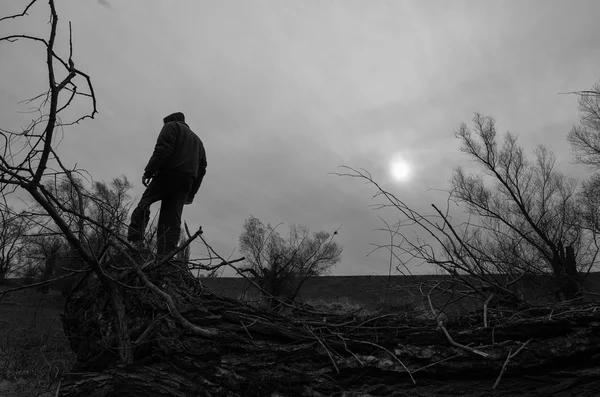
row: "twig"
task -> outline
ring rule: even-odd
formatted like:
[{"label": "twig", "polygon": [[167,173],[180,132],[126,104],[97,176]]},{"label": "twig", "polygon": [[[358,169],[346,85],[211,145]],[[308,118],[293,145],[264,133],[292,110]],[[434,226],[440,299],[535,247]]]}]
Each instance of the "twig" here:
[{"label": "twig", "polygon": [[119,250],[130,260],[133,269],[138,276],[146,286],[156,294],[162,298],[173,316],[186,330],[206,338],[213,338],[218,335],[218,331],[199,327],[191,323],[183,317],[177,308],[173,299],[170,295],[163,291],[149,280],[145,273],[142,271],[132,258],[122,249]]},{"label": "twig", "polygon": [[463,353],[459,353],[455,355],[454,356],[448,357],[433,363],[427,365],[423,367],[417,369],[413,371],[413,375],[415,373],[426,369],[441,363],[459,357],[463,355]]},{"label": "twig", "polygon": [[428,294],[427,297],[432,313],[437,320],[438,326],[441,328],[451,345],[464,350],[481,356],[485,358],[489,357],[489,354],[467,346],[458,343],[454,341],[443,324],[443,321],[437,316],[430,297],[430,294]]},{"label": "twig", "polygon": [[276,300],[279,304],[291,308],[298,308],[297,306],[289,304],[269,293],[261,287],[253,280],[244,274],[244,271],[239,269],[231,264],[241,261],[245,259],[245,257],[240,258],[232,261],[228,261],[225,259],[214,250],[203,237],[201,234],[199,238],[207,248],[213,254],[222,261],[222,265],[228,265],[247,281],[253,285],[256,289],[262,292],[267,296],[272,299]]},{"label": "twig", "polygon": [[354,328],[360,328],[364,326],[366,324],[370,322],[376,321],[387,317],[393,317],[398,315],[394,313],[388,313],[390,314],[386,314],[374,317],[368,318],[368,319],[353,327]]},{"label": "twig", "polygon": [[159,267],[169,261],[174,257],[180,252],[190,245],[192,241],[196,239],[197,237],[202,235],[203,232],[200,226],[197,231],[187,239],[187,240],[156,262],[150,262],[143,266],[143,270],[148,267],[150,271],[150,269]]},{"label": "twig", "polygon": [[248,327],[253,327],[252,326],[259,320],[257,319],[256,319],[247,327],[244,323],[244,322],[240,320],[240,322],[246,333],[251,339],[255,339],[253,337],[248,330]]},{"label": "twig", "polygon": [[59,395],[60,390],[61,386],[61,383],[62,379],[59,379],[59,380],[55,394],[55,397],[58,397]]},{"label": "twig", "polygon": [[530,338],[529,340],[522,344],[520,348],[514,353],[512,353],[512,349],[510,349],[507,357],[503,365],[499,375],[491,390],[495,390],[500,383],[501,380],[505,371],[510,360],[520,353],[524,348],[531,340]]},{"label": "twig", "polygon": [[322,346],[329,357],[335,369],[338,374],[340,373],[339,369],[334,359],[329,350],[325,345],[320,338],[317,337],[314,333],[309,327],[305,325],[305,329],[312,334],[312,335],[321,345]]},{"label": "twig", "polygon": [[578,313],[582,313],[590,311],[594,312],[600,308],[599,306],[593,306],[583,309],[579,309],[566,311],[555,314],[556,317],[568,314]]},{"label": "twig", "polygon": [[491,293],[489,297],[486,300],[484,304],[483,318],[484,322],[484,328],[487,328],[488,326],[488,316],[487,318],[488,312],[488,305],[490,301],[494,298],[495,294],[496,293]]},{"label": "twig", "polygon": [[138,346],[145,342],[151,335],[153,333],[157,326],[159,321],[166,317],[166,314],[165,316],[161,316],[157,318],[154,318],[149,325],[139,337],[136,341],[132,342],[134,346]]},{"label": "twig", "polygon": [[581,90],[583,91],[579,91],[559,93],[560,94],[575,94],[580,96],[584,96],[588,95],[593,96],[600,96],[600,92],[592,90]]},{"label": "twig", "polygon": [[16,14],[9,16],[5,16],[7,17],[0,18],[0,22],[4,20],[17,18],[20,17],[27,15],[29,14],[27,13],[29,9],[37,0],[32,0],[26,7],[22,13],[20,14]]},{"label": "twig", "polygon": [[354,356],[355,359],[359,362],[361,366],[364,366],[364,364],[357,355],[350,350],[348,349],[345,338],[344,338],[338,333],[335,334],[342,340],[345,350]]},{"label": "twig", "polygon": [[[74,271],[62,276],[53,278],[45,281],[26,285],[9,289],[4,290],[0,292],[0,301],[6,295],[11,292],[32,288],[43,286],[78,274],[82,272],[81,270],[77,271]],[[88,268],[85,271],[86,273],[92,270]]]},{"label": "twig", "polygon": [[405,365],[394,353],[382,346],[372,342],[356,340],[351,340],[358,343],[366,344],[377,347],[383,350],[391,355],[405,370],[408,374],[411,379],[412,383],[416,385],[416,382],[411,372]]},{"label": "twig", "polygon": [[509,361],[511,357],[512,349],[510,349],[505,361],[502,367],[498,377],[495,382],[492,388],[494,391],[499,384],[505,371]]},{"label": "twig", "polygon": [[584,294],[595,296],[600,296],[600,293],[596,293],[587,291],[582,291],[579,293]]}]

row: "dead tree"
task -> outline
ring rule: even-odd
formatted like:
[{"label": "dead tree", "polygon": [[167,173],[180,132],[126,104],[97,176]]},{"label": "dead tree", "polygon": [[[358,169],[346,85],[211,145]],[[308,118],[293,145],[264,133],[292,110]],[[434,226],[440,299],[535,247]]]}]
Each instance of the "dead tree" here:
[{"label": "dead tree", "polygon": [[[451,184],[452,197],[465,207],[466,211],[477,218],[477,228],[485,234],[479,247],[478,256],[491,251],[497,255],[488,255],[494,264],[500,262],[504,253],[518,251],[521,257],[535,259],[528,263],[521,261],[525,271],[535,270],[537,263],[544,263],[544,271],[553,273],[558,297],[565,300],[577,298],[579,290],[578,270],[594,264],[585,263],[590,256],[595,258],[598,251],[590,243],[597,238],[582,227],[582,215],[577,202],[577,183],[555,169],[555,156],[543,146],[536,147],[534,161],[529,161],[514,135],[506,133],[502,142],[498,142],[494,118],[475,114],[472,129],[463,124],[455,134],[462,144],[461,150],[480,167],[482,175],[468,175],[461,167],[455,171]],[[488,176],[495,185],[492,189],[485,183],[483,175]],[[582,267],[577,264],[578,259],[584,262]],[[505,246],[499,248],[501,241]]]},{"label": "dead tree", "polygon": [[280,298],[292,301],[296,298],[303,284],[308,279],[324,274],[341,259],[342,248],[333,240],[337,232],[332,234],[322,231],[311,234],[306,226],[290,225],[288,238],[284,239],[271,225],[264,225],[258,218],[250,217],[245,221],[242,233],[239,238],[240,250],[245,256],[247,265],[240,270],[251,274],[261,291],[265,293],[270,306],[278,305],[274,297]]},{"label": "dead tree", "polygon": [[[415,210],[402,200],[376,182],[368,171],[343,167],[346,171],[336,175],[363,179],[376,188],[375,198],[380,198],[384,200],[374,205],[375,209],[393,208],[398,214],[399,218],[397,222],[387,227],[386,231],[402,237],[397,243],[378,245],[375,249],[385,249],[391,252],[392,258],[398,264],[398,269],[408,263],[428,263],[436,266],[452,277],[452,281],[443,288],[436,288],[445,302],[456,300],[469,300],[473,309],[481,309],[489,297],[487,290],[491,288],[497,291],[494,299],[512,302],[522,308],[531,306],[519,292],[515,283],[523,274],[523,270],[503,267],[485,252],[480,245],[480,235],[475,224],[466,221],[455,225],[449,212],[450,199],[444,209],[432,204],[433,213],[423,214]],[[409,230],[412,238],[404,230]]]},{"label": "dead tree", "polygon": [[579,97],[580,124],[572,128],[567,137],[569,143],[573,152],[574,159],[579,163],[587,166],[592,170],[597,172],[600,168],[600,83],[596,83],[591,90],[575,92]]},{"label": "dead tree", "polygon": [[[213,293],[185,268],[169,263],[176,251],[159,260],[133,249],[116,233],[108,235],[105,249],[97,252],[84,242],[86,225],[103,226],[80,209],[66,207],[44,184],[56,176],[50,165],[69,179],[78,174],[61,162],[52,138],[59,124],[57,115],[79,95],[74,81],[80,77],[89,87],[84,97],[90,100],[90,113],[74,121],[79,122],[96,114],[94,95],[89,77],[75,67],[71,46],[68,58],[64,61],[54,50],[58,20],[54,0],[50,0],[50,31],[48,39],[23,35],[11,35],[0,38],[0,46],[16,40],[31,40],[43,45],[49,73],[49,90],[43,94],[46,115],[23,132],[1,131],[7,146],[0,157],[0,182],[28,193],[53,221],[65,240],[86,266],[76,273],[82,275],[66,301],[63,324],[77,358],[76,369],[58,384],[56,394],[63,397],[84,395],[95,396],[117,395],[142,396],[342,395],[346,390],[355,395],[381,394],[381,377],[394,388],[385,394],[433,378],[460,376],[474,372],[478,377],[497,376],[501,364],[511,361],[503,377],[556,365],[556,355],[587,361],[597,352],[598,335],[593,326],[598,320],[598,313],[590,310],[577,321],[568,321],[574,315],[567,310],[556,313],[542,313],[545,325],[550,314],[556,316],[551,333],[546,327],[532,327],[528,317],[522,315],[504,328],[497,327],[491,344],[489,330],[458,334],[453,323],[437,324],[429,320],[407,324],[402,318],[392,316],[357,318],[353,315],[330,316],[324,322],[322,313],[305,311],[301,316],[291,317],[268,311]],[[182,251],[198,238],[205,245],[214,263],[203,264],[202,270],[211,271],[244,259],[227,260],[212,249],[199,230],[188,237],[177,250]],[[65,68],[67,77],[59,82],[55,81],[54,66]],[[38,1],[32,0],[22,14],[0,18],[0,23],[7,18],[21,18]],[[86,194],[84,187],[73,184],[77,198]],[[554,348],[546,354],[540,354],[541,347],[551,344]],[[71,224],[60,214],[71,214],[77,222]],[[478,355],[468,348],[471,342],[477,344]],[[452,237],[452,229],[443,226],[447,237]],[[534,339],[529,342],[516,339],[514,335]],[[28,148],[24,156],[16,156],[23,147]],[[0,297],[10,291],[2,290]]]},{"label": "dead tree", "polygon": [[21,214],[14,211],[5,202],[0,204],[0,286],[4,283],[6,277],[11,274],[19,270],[18,262],[22,253],[26,247],[26,242],[23,237],[26,229],[26,220]]},{"label": "dead tree", "polygon": [[[578,297],[583,275],[596,265],[600,247],[598,243],[597,218],[594,204],[598,203],[597,196],[592,188],[587,189],[584,206],[575,180],[567,178],[555,169],[555,157],[541,145],[535,151],[535,161],[529,162],[514,135],[507,133],[501,143],[497,141],[494,119],[475,114],[473,131],[463,124],[455,134],[462,144],[461,150],[480,167],[483,175],[472,175],[459,168],[454,172],[448,200],[459,205],[470,215],[468,222],[453,224],[448,208],[443,210],[434,205],[432,214],[422,214],[414,210],[399,198],[376,183],[367,171],[344,167],[350,172],[337,174],[364,179],[376,188],[376,197],[385,199],[378,208],[394,208],[400,216],[399,222],[384,229],[393,236],[401,236],[400,243],[378,246],[387,249],[394,248],[399,253],[391,255],[400,264],[415,260],[438,265],[484,302],[489,298],[482,289],[494,288],[496,301],[502,294],[512,303],[525,304],[526,300],[518,289],[519,281],[525,276],[551,274],[554,280],[552,296],[560,300],[570,300]],[[418,230],[417,237],[412,239],[401,231],[405,227],[410,231]],[[485,177],[495,183],[495,187],[488,187]]]},{"label": "dead tree", "polygon": [[[93,278],[88,274],[80,280],[80,287],[92,282],[105,298],[103,305],[109,309],[104,318],[109,318],[110,327],[94,330],[107,333],[101,335],[104,351],[116,352],[117,362],[128,363],[133,362],[135,346],[126,316],[130,309],[124,300],[128,288],[135,289],[134,285],[129,285],[122,280],[141,282],[164,301],[176,320],[192,331],[207,336],[213,335],[210,331],[193,325],[180,315],[172,298],[149,280],[138,265],[140,259],[121,252],[132,249],[120,235],[86,214],[84,206],[85,189],[78,180],[79,171],[68,167],[61,161],[54,137],[58,129],[72,127],[88,119],[93,119],[97,112],[95,94],[90,77],[75,66],[73,55],[74,51],[69,24],[69,51],[66,58],[56,52],[55,42],[57,37],[58,17],[54,0],[49,0],[50,26],[47,38],[21,34],[10,34],[0,38],[0,45],[6,45],[23,40],[39,43],[44,51],[48,75],[48,90],[27,102],[39,102],[39,117],[21,132],[0,129],[0,136],[4,141],[0,155],[0,181],[3,193],[19,189],[27,193],[43,213],[52,220],[56,232],[60,233],[84,266],[80,273],[93,273]],[[102,248],[99,252],[92,249],[86,242],[86,224],[109,232]],[[88,100],[89,112],[71,121],[60,120],[61,114],[78,99]],[[73,198],[70,202],[80,204],[75,206],[67,206],[49,186],[63,178],[68,180]],[[32,0],[21,14],[0,17],[0,23],[6,20],[24,17],[33,6],[40,2]],[[169,261],[179,251],[175,251],[163,258],[161,262],[149,260],[156,267]],[[116,262],[105,255],[110,246],[115,254],[120,253],[120,261]],[[182,245],[182,250],[201,233],[200,229]],[[77,311],[86,309],[73,304],[66,310]],[[95,304],[86,308],[92,310],[99,309]],[[78,87],[81,81],[86,89]],[[127,266],[130,270],[124,271],[123,266]],[[57,80],[61,74],[66,77]]]}]

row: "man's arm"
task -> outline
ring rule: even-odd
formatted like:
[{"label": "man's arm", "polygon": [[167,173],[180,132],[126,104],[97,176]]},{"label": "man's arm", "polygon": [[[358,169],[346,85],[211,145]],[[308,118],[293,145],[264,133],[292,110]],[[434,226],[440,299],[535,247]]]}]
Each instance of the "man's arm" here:
[{"label": "man's arm", "polygon": [[201,184],[206,173],[207,163],[206,154],[203,144],[200,148],[199,159],[199,163],[197,176],[194,180],[191,191],[189,193],[187,202],[190,203],[192,202],[201,185]]},{"label": "man's arm", "polygon": [[144,178],[152,178],[160,169],[166,160],[172,153],[175,147],[177,136],[177,125],[175,122],[171,122],[164,125],[157,139],[157,142],[155,146],[154,151],[144,171]]}]

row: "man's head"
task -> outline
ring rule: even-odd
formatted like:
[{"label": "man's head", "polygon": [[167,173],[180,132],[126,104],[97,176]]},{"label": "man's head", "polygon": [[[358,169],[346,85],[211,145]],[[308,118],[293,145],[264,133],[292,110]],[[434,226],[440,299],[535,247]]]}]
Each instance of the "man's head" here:
[{"label": "man's head", "polygon": [[185,122],[185,117],[183,113],[181,112],[177,112],[169,115],[164,118],[163,121],[166,125],[166,123],[176,121],[181,122]]}]

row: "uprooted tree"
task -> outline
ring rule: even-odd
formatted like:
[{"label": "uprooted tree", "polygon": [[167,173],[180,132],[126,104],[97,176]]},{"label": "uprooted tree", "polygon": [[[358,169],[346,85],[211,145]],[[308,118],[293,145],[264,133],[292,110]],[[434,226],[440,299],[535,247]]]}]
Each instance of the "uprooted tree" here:
[{"label": "uprooted tree", "polygon": [[[575,313],[566,309],[540,312],[545,321],[531,319],[531,312],[515,314],[503,323],[497,322],[491,339],[489,330],[477,328],[457,333],[462,321],[410,320],[403,314],[361,317],[356,313],[336,315],[294,307],[290,302],[280,302],[296,315],[266,310],[213,293],[185,266],[173,265],[169,260],[198,239],[205,245],[208,255],[205,261],[194,265],[195,269],[209,272],[223,266],[231,266],[244,258],[227,260],[212,249],[198,229],[173,252],[159,260],[128,245],[119,231],[123,221],[110,210],[103,219],[81,207],[94,188],[77,182],[79,172],[66,166],[60,159],[54,136],[58,128],[64,128],[66,137],[75,124],[96,115],[95,98],[90,78],[75,67],[72,45],[65,60],[55,50],[58,18],[53,0],[48,0],[50,11],[50,32],[48,38],[17,34],[0,37],[0,45],[19,40],[30,40],[42,46],[47,64],[49,90],[40,96],[40,117],[23,131],[0,131],[5,144],[0,157],[0,183],[28,194],[54,226],[42,225],[60,234],[79,263],[67,276],[78,277],[67,298],[63,318],[65,332],[77,357],[75,371],[64,378],[56,394],[62,396],[91,396],[124,395],[133,396],[348,395],[382,394],[383,383],[391,384],[387,391],[407,390],[406,385],[423,384],[432,377],[443,380],[467,375],[481,377],[545,370],[556,363],[556,357],[571,358],[570,364],[583,362],[597,352],[600,338],[594,327],[600,314],[585,309],[582,316],[572,321]],[[90,112],[70,122],[59,120],[59,115],[77,99],[89,100]],[[74,205],[65,204],[48,184],[68,178]],[[0,18],[0,23],[6,19],[23,17],[41,2],[32,0],[21,14]],[[440,225],[446,237],[452,238],[455,229]],[[436,303],[429,299],[433,319],[438,317]],[[479,318],[467,318],[468,323],[482,324]],[[98,239],[88,240],[90,229]],[[83,92],[77,85],[80,80],[86,88]],[[11,291],[2,290],[0,297]]]},{"label": "uprooted tree", "polygon": [[332,240],[337,231],[332,234],[322,231],[315,233],[311,235],[307,227],[299,225],[290,225],[288,238],[284,239],[271,224],[264,225],[258,218],[252,216],[244,222],[243,231],[239,238],[240,251],[245,256],[247,264],[240,271],[250,273],[260,288],[270,306],[275,306],[280,302],[276,298],[282,298],[288,301],[294,301],[306,280],[325,274],[337,263],[341,260],[342,247]]},{"label": "uprooted tree", "polygon": [[[104,304],[109,310],[111,340],[108,344],[120,362],[131,362],[135,353],[126,318],[127,312],[122,291],[126,278],[135,274],[147,284],[152,286],[174,314],[178,312],[169,296],[161,291],[145,277],[135,261],[123,249],[132,249],[118,232],[127,211],[114,213],[111,209],[122,210],[118,205],[96,205],[91,213],[86,213],[85,201],[96,199],[111,204],[122,199],[122,195],[115,196],[101,185],[95,185],[96,192],[88,191],[78,178],[81,174],[77,169],[70,168],[62,162],[58,154],[56,135],[59,130],[65,131],[88,119],[92,119],[97,112],[95,95],[90,77],[75,66],[72,42],[70,38],[68,57],[64,58],[55,51],[58,28],[58,18],[54,1],[49,0],[50,24],[48,39],[24,34],[10,34],[0,38],[1,45],[25,40],[38,43],[44,51],[48,75],[48,90],[27,101],[31,106],[37,102],[39,116],[21,131],[0,130],[0,136],[3,142],[0,158],[0,181],[3,193],[19,190],[28,194],[42,214],[52,221],[52,227],[42,224],[43,228],[59,233],[82,265],[67,275],[83,275],[78,284],[84,284],[90,280],[96,280],[106,298]],[[61,116],[74,102],[81,99],[88,102],[89,112],[70,121],[63,120]],[[29,3],[21,14],[2,17],[0,22],[24,16],[40,3],[34,0]],[[118,255],[129,260],[129,268],[126,272],[114,259]],[[204,329],[192,326],[184,318],[176,317],[195,332],[211,334]],[[129,185],[124,183],[116,187],[118,192],[125,192]],[[182,249],[201,233],[200,229],[183,245]],[[162,259],[163,264],[178,252],[174,252]],[[69,198],[66,202],[60,194],[66,194]],[[85,230],[92,230],[93,237],[87,234]],[[72,31],[69,24],[69,39]]]}]

